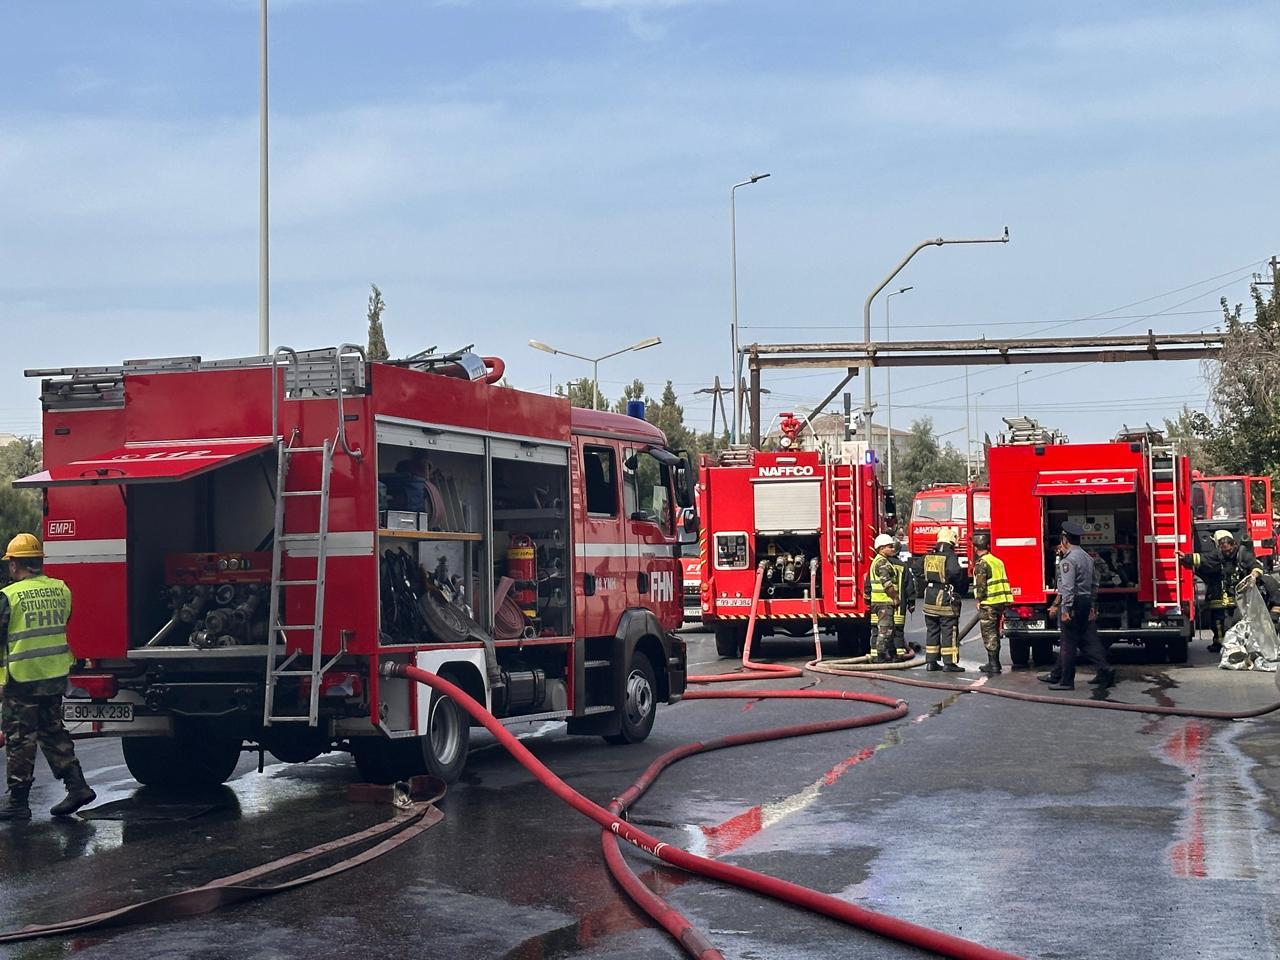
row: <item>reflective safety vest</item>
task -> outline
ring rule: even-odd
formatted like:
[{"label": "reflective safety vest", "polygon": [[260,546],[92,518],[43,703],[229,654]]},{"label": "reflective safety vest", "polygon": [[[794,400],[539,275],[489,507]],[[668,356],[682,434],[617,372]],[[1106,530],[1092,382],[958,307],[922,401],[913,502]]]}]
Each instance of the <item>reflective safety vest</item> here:
[{"label": "reflective safety vest", "polygon": [[872,564],[869,575],[871,589],[870,594],[870,601],[873,606],[896,603],[888,593],[882,579],[882,564],[887,564],[892,568],[894,583],[898,596],[902,597],[904,568],[883,556],[877,556]]},{"label": "reflective safety vest", "polygon": [[946,554],[930,552],[923,557],[923,566],[926,583],[924,594],[923,610],[926,615],[948,617],[959,616],[955,605],[954,589],[946,581],[946,566],[948,557]]},{"label": "reflective safety vest", "polygon": [[67,623],[71,614],[72,603],[71,592],[63,581],[40,574],[8,585],[2,591],[9,604],[9,620],[4,665],[8,677],[19,683],[66,677],[74,661],[67,642]]},{"label": "reflective safety vest", "polygon": [[1014,599],[1003,562],[989,553],[976,561],[977,563],[986,564],[989,570],[989,575],[986,582],[985,597],[980,604],[984,606],[991,606],[1013,603]]}]

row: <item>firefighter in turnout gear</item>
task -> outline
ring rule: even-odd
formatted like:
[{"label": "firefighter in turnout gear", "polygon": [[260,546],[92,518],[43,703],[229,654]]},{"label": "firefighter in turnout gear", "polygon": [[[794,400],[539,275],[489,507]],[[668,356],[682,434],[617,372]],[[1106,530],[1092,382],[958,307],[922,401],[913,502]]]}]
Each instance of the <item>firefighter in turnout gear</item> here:
[{"label": "firefighter in turnout gear", "polygon": [[965,672],[959,663],[958,627],[962,596],[965,584],[965,575],[955,551],[958,534],[954,528],[946,527],[939,531],[936,544],[921,560],[920,566],[923,572],[923,603],[926,632],[926,669],[930,671]]},{"label": "firefighter in turnout gear", "polygon": [[876,629],[876,639],[870,657],[873,661],[891,662],[897,658],[896,618],[900,609],[906,601],[906,595],[904,579],[905,567],[895,560],[899,545],[891,534],[879,534],[874,541],[875,556],[868,574],[871,620]]},{"label": "firefighter in turnout gear", "polygon": [[1228,530],[1217,530],[1213,536],[1216,548],[1214,553],[1188,553],[1181,556],[1181,565],[1192,568],[1206,585],[1206,603],[1213,635],[1208,650],[1215,653],[1221,651],[1224,634],[1242,618],[1235,599],[1241,584],[1247,577],[1260,578],[1262,574],[1261,565],[1248,547],[1237,544],[1233,535]]},{"label": "firefighter in turnout gear", "polygon": [[989,676],[1003,672],[1000,661],[1001,643],[1001,626],[1004,613],[1013,600],[1013,596],[1004,564],[990,552],[990,534],[983,532],[976,532],[973,537],[975,558],[974,569],[974,594],[977,602],[981,635],[989,661],[978,669]]},{"label": "firefighter in turnout gear", "polygon": [[2,560],[7,561],[11,583],[0,591],[0,637],[3,641],[4,673],[2,723],[6,739],[8,795],[0,811],[0,821],[24,821],[32,818],[28,798],[33,780],[37,744],[42,749],[53,775],[65,783],[66,797],[50,809],[53,816],[68,816],[97,797],[87,784],[75,754],[73,742],[62,721],[62,699],[73,658],[67,643],[66,631],[72,608],[71,594],[65,583],[44,575],[42,546],[36,536],[21,533],[11,541]]}]

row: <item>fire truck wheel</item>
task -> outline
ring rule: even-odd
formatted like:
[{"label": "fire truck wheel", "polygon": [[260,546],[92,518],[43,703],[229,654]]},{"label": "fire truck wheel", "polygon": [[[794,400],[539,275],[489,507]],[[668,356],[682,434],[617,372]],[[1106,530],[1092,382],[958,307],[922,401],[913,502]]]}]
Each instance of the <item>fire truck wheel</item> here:
[{"label": "fire truck wheel", "polygon": [[[433,691],[429,710],[428,731],[420,740],[422,757],[427,772],[448,783],[456,782],[464,770],[469,747],[470,720],[452,699]],[[464,680],[448,670],[441,670],[440,678],[460,687],[464,686]]]},{"label": "fire truck wheel", "polygon": [[621,712],[621,733],[605,736],[606,741],[613,744],[633,744],[643,742],[648,736],[655,721],[657,702],[657,686],[652,665],[647,655],[637,651],[633,657],[625,685],[624,701]]},{"label": "fire truck wheel", "polygon": [[1187,663],[1189,655],[1188,642],[1187,637],[1177,637],[1179,638],[1167,640],[1167,655],[1170,663]]},{"label": "fire truck wheel", "polygon": [[714,628],[715,642],[717,653],[721,658],[735,658],[741,655],[745,644],[745,625],[730,623],[718,623]]},{"label": "fire truck wheel", "polygon": [[1009,637],[1008,642],[1011,664],[1016,667],[1028,667],[1030,663],[1031,646],[1030,640],[1024,637]]},{"label": "fire truck wheel", "polygon": [[240,759],[241,741],[205,734],[199,736],[149,737],[122,737],[122,749],[126,765],[133,778],[144,785],[180,789],[197,789],[218,786],[230,777]]},{"label": "fire truck wheel", "polygon": [[1037,667],[1051,667],[1056,661],[1053,649],[1053,639],[1046,637],[1032,640],[1032,656]]}]

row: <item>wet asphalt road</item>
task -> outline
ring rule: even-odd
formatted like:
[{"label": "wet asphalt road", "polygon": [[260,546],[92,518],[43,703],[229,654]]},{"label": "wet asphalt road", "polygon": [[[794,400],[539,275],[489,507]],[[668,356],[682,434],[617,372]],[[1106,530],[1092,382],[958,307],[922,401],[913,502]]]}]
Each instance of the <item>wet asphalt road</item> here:
[{"label": "wet asphalt road", "polygon": [[[668,842],[805,884],[885,912],[1032,958],[1247,958],[1280,957],[1280,716],[1233,724],[1061,708],[829,677],[769,684],[879,691],[908,699],[911,714],[895,723],[695,757],[673,768],[635,809],[633,819]],[[540,960],[551,958],[666,958],[684,955],[619,895],[600,860],[598,830],[553,800],[498,748],[477,744],[466,773],[440,804],[446,819],[406,847],[338,879],[193,919],[0,948],[0,958],[330,958],[366,956]],[[262,775],[248,757],[227,788],[181,805],[135,787],[112,741],[81,741],[78,749],[102,803],[133,798],[131,818],[55,823],[42,811],[60,795],[41,760],[33,824],[0,832],[0,928],[92,913],[201,883],[375,823],[386,809],[345,802],[355,768],[339,754],[304,765],[269,763]],[[640,875],[697,923],[729,958],[918,957],[924,954],[763,899],[653,865],[636,855]],[[703,701],[662,708],[652,738],[637,747],[609,747],[597,739],[568,738],[558,724],[519,728],[532,750],[577,789],[604,803],[655,756],[687,740],[871,709],[860,705]],[[1215,670],[1201,640],[1188,667],[1124,664],[1113,700],[1243,709],[1277,699],[1273,677]],[[723,670],[708,634],[688,632],[692,673]],[[800,663],[813,652],[810,640],[767,642],[765,656]],[[1043,692],[1030,670],[998,677],[999,686]],[[972,640],[963,646],[971,683],[983,651]],[[1089,697],[1085,669],[1075,696]]]}]

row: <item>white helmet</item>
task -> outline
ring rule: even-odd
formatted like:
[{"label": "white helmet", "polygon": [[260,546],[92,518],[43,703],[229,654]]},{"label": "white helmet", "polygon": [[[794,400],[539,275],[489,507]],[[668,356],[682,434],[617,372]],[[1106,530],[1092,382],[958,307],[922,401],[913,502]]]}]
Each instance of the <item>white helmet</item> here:
[{"label": "white helmet", "polygon": [[958,540],[958,534],[955,528],[951,527],[943,527],[938,531],[937,538],[937,542],[949,544],[955,546]]},{"label": "white helmet", "polygon": [[896,546],[897,542],[893,535],[886,533],[882,533],[875,538],[874,545],[874,550],[878,550],[886,546]]}]

